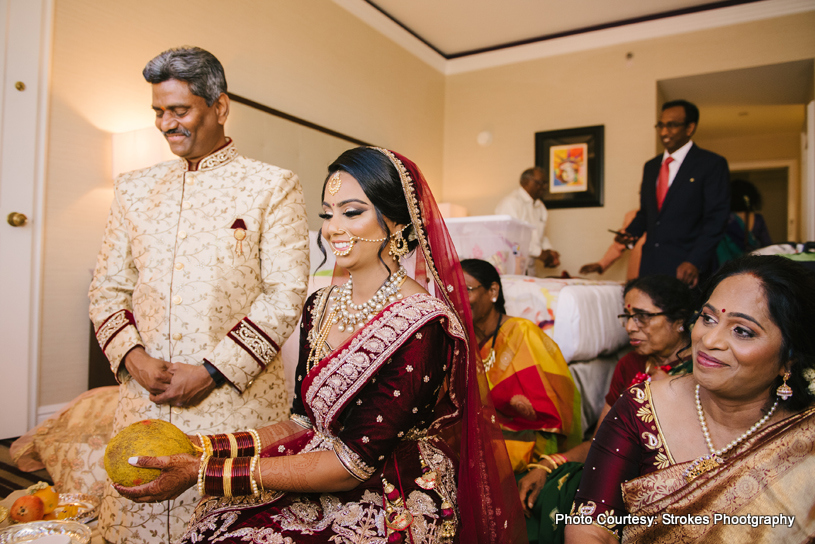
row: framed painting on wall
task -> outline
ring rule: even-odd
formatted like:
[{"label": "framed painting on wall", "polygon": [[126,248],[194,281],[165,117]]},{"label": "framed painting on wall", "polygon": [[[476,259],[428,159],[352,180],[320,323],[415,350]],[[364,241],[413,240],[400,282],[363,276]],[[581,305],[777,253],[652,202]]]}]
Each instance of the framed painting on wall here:
[{"label": "framed painting on wall", "polygon": [[546,208],[603,207],[603,163],[604,125],[593,126],[542,132],[535,133],[535,165],[543,168],[548,175],[543,200]]}]

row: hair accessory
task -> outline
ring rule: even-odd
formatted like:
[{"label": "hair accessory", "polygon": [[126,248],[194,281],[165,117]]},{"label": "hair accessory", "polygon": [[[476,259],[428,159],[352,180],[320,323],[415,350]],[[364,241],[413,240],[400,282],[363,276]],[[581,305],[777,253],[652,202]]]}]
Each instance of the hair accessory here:
[{"label": "hair accessory", "polygon": [[804,379],[808,382],[808,390],[811,395],[815,396],[815,369],[809,368],[803,370],[803,375]]},{"label": "hair accessory", "polygon": [[340,176],[340,171],[336,171],[331,177],[327,185],[327,189],[330,194],[334,195],[340,190],[342,183]]},{"label": "hair accessory", "polygon": [[786,371],[783,377],[783,381],[782,385],[777,388],[776,393],[778,397],[785,401],[793,396],[793,391],[790,386],[786,383],[790,376],[790,372]]},{"label": "hair accessory", "polygon": [[393,256],[398,263],[398,260],[409,252],[407,240],[402,236],[402,232],[411,225],[407,225],[392,235],[390,244],[389,255]]}]

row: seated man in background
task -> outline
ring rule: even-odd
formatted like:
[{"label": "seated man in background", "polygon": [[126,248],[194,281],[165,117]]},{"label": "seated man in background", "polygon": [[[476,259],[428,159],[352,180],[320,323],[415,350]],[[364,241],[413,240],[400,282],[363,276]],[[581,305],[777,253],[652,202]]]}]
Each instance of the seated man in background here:
[{"label": "seated man in background", "polygon": [[546,179],[546,173],[541,167],[534,167],[523,171],[520,180],[520,186],[504,198],[495,209],[495,213],[501,215],[507,215],[534,226],[529,249],[530,261],[527,267],[527,274],[535,275],[535,260],[540,260],[546,268],[557,268],[560,264],[559,253],[553,249],[545,234],[545,230],[548,213],[542,201]]}]

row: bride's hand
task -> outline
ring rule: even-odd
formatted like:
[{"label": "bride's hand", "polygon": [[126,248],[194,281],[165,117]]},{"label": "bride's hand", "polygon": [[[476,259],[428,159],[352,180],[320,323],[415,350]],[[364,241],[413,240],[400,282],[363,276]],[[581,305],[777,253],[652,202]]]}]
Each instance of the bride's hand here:
[{"label": "bride's hand", "polygon": [[175,498],[197,483],[199,464],[199,459],[189,454],[176,454],[171,456],[151,457],[146,456],[131,458],[131,465],[143,468],[157,468],[162,470],[158,478],[146,484],[132,487],[125,487],[119,484],[113,484],[114,488],[123,496],[135,502],[158,502]]}]

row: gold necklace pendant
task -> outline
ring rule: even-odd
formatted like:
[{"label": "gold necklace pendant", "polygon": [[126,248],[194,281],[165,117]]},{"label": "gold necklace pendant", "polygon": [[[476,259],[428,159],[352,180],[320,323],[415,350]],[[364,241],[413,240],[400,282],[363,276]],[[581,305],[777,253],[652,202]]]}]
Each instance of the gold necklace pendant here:
[{"label": "gold necklace pendant", "polygon": [[685,473],[685,478],[688,484],[703,474],[717,468],[723,464],[723,459],[717,456],[708,456],[697,459]]}]

